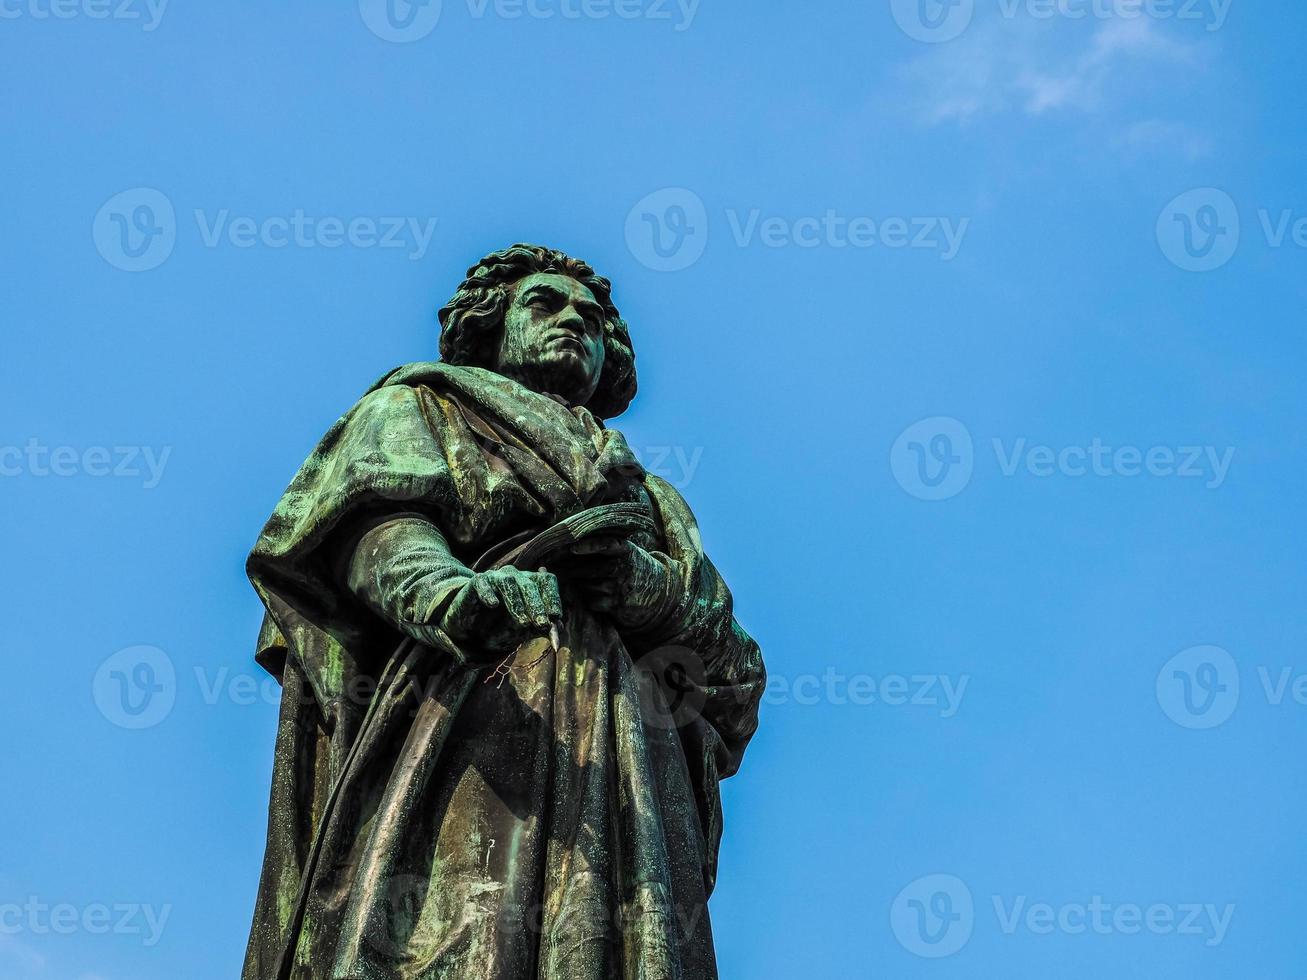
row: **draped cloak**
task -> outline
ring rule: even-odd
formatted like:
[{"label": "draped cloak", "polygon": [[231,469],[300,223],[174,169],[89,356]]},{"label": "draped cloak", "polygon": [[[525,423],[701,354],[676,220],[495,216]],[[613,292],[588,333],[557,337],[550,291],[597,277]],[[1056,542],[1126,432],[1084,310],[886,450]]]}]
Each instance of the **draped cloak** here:
[{"label": "draped cloak", "polygon": [[[765,676],[758,645],[735,623],[730,593],[705,555],[692,513],[673,487],[641,469],[622,437],[590,415],[486,370],[428,362],[403,367],[384,378],[327,433],[281,499],[248,560],[248,575],[267,609],[256,658],[283,683],[267,845],[243,980],[406,980],[520,978],[551,980],[693,980],[717,977],[707,905],[714,882],[722,822],[718,782],[735,772],[755,727]],[[658,533],[642,546],[671,558],[683,586],[673,607],[641,631],[625,631],[565,596],[559,650],[543,638],[525,642],[497,672],[468,666],[457,643],[435,630],[418,639],[364,604],[344,586],[340,563],[364,529],[394,515],[419,515],[440,529],[461,572],[488,567],[495,553],[589,507],[612,502],[647,503]]]}]

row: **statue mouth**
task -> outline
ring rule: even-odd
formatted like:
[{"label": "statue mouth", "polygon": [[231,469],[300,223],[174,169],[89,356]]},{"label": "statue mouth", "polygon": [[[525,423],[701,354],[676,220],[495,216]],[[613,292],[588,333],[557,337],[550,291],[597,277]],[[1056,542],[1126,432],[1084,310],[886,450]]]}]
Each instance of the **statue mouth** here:
[{"label": "statue mouth", "polygon": [[557,334],[549,338],[547,342],[548,346],[559,348],[571,349],[582,355],[586,354],[586,347],[582,340],[574,334],[566,333],[568,334]]}]

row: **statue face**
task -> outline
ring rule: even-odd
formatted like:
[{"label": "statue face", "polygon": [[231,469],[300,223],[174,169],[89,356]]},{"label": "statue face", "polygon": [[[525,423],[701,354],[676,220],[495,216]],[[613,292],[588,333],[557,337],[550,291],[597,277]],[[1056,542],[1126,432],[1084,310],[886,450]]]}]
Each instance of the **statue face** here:
[{"label": "statue face", "polygon": [[523,279],[514,286],[507,310],[496,370],[536,391],[560,395],[575,405],[587,403],[597,387],[604,361],[604,311],[589,289],[571,277],[552,273],[537,273]]}]

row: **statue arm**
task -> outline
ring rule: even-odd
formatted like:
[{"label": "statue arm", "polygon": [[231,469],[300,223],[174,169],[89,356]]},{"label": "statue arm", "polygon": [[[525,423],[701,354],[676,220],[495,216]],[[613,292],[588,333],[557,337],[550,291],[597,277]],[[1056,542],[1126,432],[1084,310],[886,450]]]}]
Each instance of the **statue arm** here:
[{"label": "statue arm", "polygon": [[344,576],[347,589],[378,617],[411,638],[476,666],[491,662],[519,645],[523,640],[548,631],[550,623],[562,615],[557,582],[551,574],[522,572],[511,566],[477,574],[454,556],[445,536],[435,524],[419,514],[402,514],[387,518],[366,529],[347,550],[348,556]]},{"label": "statue arm", "polygon": [[464,652],[442,627],[445,615],[457,594],[472,578],[472,573],[455,558],[446,539],[434,523],[417,514],[402,514],[385,520],[366,530],[349,551],[344,578],[348,590],[382,620],[410,637],[464,659]]},{"label": "statue arm", "polygon": [[673,607],[654,632],[639,635],[639,646],[647,650],[662,647],[682,647],[695,652],[703,664],[703,716],[722,739],[716,753],[719,776],[723,779],[737,771],[745,749],[757,727],[758,709],[766,682],[766,673],[759,644],[736,621],[732,594],[711,560],[702,552],[700,534],[689,507],[675,488],[655,477],[646,479],[664,528],[666,554],[658,553],[659,561],[667,561],[679,584]]}]

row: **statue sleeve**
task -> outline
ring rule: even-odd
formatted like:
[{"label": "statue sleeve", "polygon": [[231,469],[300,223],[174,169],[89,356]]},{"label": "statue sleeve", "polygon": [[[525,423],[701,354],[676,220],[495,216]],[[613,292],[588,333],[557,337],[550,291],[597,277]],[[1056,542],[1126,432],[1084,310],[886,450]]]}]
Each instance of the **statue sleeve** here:
[{"label": "statue sleeve", "polygon": [[656,477],[646,476],[646,485],[662,523],[667,553],[681,577],[682,590],[670,615],[662,619],[656,631],[638,637],[642,649],[681,647],[696,653],[702,664],[702,719],[712,730],[700,733],[705,749],[711,754],[715,778],[725,778],[737,772],[746,746],[757,728],[759,704],[766,685],[766,674],[759,646],[735,620],[732,595],[714,565],[703,552],[698,526],[686,502],[671,485]]},{"label": "statue sleeve", "polygon": [[439,527],[458,504],[445,454],[423,411],[418,390],[405,386],[389,386],[368,394],[328,431],[279,501],[247,561],[249,578],[271,612],[285,606],[318,628],[339,637],[348,637],[361,627],[359,603],[342,584],[341,559],[350,557],[345,543],[379,519],[407,513],[421,514]]},{"label": "statue sleeve", "polygon": [[404,514],[380,522],[363,533],[351,550],[344,575],[348,589],[373,612],[394,629],[423,643],[453,655],[463,662],[467,659],[459,646],[441,627],[444,615],[457,593],[473,577],[473,572],[455,558],[444,535],[432,522],[418,514]]},{"label": "statue sleeve", "polygon": [[[353,675],[377,670],[370,657],[403,635],[376,615],[346,586],[342,565],[353,554],[348,545],[381,520],[405,514],[419,514],[441,529],[460,519],[459,503],[441,435],[429,424],[417,389],[402,384],[372,390],[330,428],[296,475],[267,522],[247,561],[247,573],[267,612],[256,658],[279,679],[293,660],[330,724],[354,707],[345,693]],[[376,637],[378,626],[384,628],[385,640]]]}]

